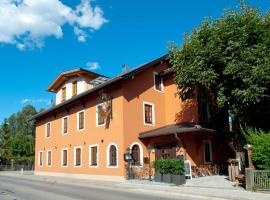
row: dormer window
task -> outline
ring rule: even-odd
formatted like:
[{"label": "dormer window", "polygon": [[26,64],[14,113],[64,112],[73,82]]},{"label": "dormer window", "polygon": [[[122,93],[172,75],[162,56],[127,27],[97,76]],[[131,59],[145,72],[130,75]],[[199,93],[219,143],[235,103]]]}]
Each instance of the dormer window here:
[{"label": "dormer window", "polygon": [[76,96],[77,94],[77,81],[74,81],[72,84],[72,96]]},{"label": "dormer window", "polygon": [[66,100],[66,87],[63,87],[62,90],[62,102]]}]

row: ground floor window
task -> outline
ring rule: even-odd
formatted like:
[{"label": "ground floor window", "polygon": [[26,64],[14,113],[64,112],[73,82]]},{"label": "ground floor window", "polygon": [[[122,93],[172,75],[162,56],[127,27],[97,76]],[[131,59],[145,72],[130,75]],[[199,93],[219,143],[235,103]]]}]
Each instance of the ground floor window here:
[{"label": "ground floor window", "polygon": [[39,152],[39,156],[38,163],[39,161],[39,166],[42,166],[43,164],[43,152],[41,151]]},{"label": "ground floor window", "polygon": [[81,147],[75,147],[74,152],[74,166],[81,166],[82,162],[82,151]]},{"label": "ground floor window", "polygon": [[62,149],[62,161],[61,165],[64,167],[66,167],[68,164],[68,150],[66,149]]},{"label": "ground floor window", "polygon": [[89,161],[90,159],[89,165],[92,166],[98,166],[98,145],[91,145],[89,149]]},{"label": "ground floor window", "polygon": [[109,146],[108,144],[107,153],[107,165],[110,167],[117,167],[118,165],[118,161],[117,156],[118,158],[118,153],[117,146],[114,144],[110,144]]},{"label": "ground floor window", "polygon": [[136,144],[132,146],[132,151],[133,163],[131,164],[136,165],[141,165],[140,149],[139,145]]},{"label": "ground floor window", "polygon": [[51,166],[52,164],[52,152],[53,151],[49,150],[47,152],[47,166]]},{"label": "ground floor window", "polygon": [[212,161],[212,151],[211,142],[208,142],[204,144],[204,162],[207,163],[211,163]]}]

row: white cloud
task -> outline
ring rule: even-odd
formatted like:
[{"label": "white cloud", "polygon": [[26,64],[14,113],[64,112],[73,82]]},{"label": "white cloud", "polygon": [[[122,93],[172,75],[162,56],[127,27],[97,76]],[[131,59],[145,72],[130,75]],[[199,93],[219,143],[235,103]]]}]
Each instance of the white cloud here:
[{"label": "white cloud", "polygon": [[101,68],[98,62],[87,62],[86,65],[87,66],[89,70],[96,70]]},{"label": "white cloud", "polygon": [[26,98],[22,100],[21,101],[22,104],[27,104],[27,103],[31,104],[35,104],[40,103],[51,105],[51,100],[47,99],[30,99]]},{"label": "white cloud", "polygon": [[16,45],[19,49],[24,49],[30,47],[39,47],[43,46],[44,40],[46,37],[53,36],[57,38],[63,38],[63,32],[62,27],[64,24],[68,24],[74,28],[74,32],[80,42],[85,42],[88,34],[101,28],[103,24],[107,22],[103,15],[102,9],[98,6],[92,6],[92,0],[81,0],[81,3],[74,8],[74,9],[64,4],[59,0],[0,0],[0,43]]}]

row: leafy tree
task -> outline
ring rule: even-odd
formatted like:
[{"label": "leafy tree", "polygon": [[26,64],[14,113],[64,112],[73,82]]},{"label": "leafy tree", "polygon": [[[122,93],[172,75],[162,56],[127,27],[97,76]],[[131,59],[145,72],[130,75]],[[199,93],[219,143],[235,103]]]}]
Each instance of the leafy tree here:
[{"label": "leafy tree", "polygon": [[185,36],[183,45],[179,48],[174,44],[169,45],[169,59],[175,70],[175,80],[177,84],[180,97],[184,100],[191,98],[197,93],[207,96],[212,105],[214,111],[213,116],[217,115],[219,111],[226,112],[230,109],[233,118],[234,136],[238,141],[233,143],[242,146],[245,141],[239,126],[244,125],[262,128],[266,130],[270,130],[270,126],[269,122],[270,116],[270,17],[270,11],[264,13],[260,13],[259,9],[244,4],[240,4],[237,11],[228,10],[219,18],[214,20],[210,18],[204,20],[200,26],[192,31],[190,34]]},{"label": "leafy tree", "polygon": [[4,119],[4,121],[2,125],[1,124],[0,135],[0,157],[5,158],[9,158],[11,154],[9,147],[9,141],[10,137],[9,133],[8,120],[6,119]]}]

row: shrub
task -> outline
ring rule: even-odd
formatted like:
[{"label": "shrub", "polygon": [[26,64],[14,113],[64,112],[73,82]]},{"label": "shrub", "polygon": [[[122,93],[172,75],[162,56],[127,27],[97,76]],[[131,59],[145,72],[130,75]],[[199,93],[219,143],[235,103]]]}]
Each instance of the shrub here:
[{"label": "shrub", "polygon": [[162,159],[160,160],[155,160],[153,163],[155,169],[157,173],[164,174],[172,174],[177,175],[184,174],[184,163],[183,159]]},{"label": "shrub", "polygon": [[243,131],[245,131],[248,143],[253,145],[252,158],[253,164],[257,167],[255,168],[264,169],[270,169],[270,132],[266,132],[262,130],[260,130],[249,128],[247,128]]}]

